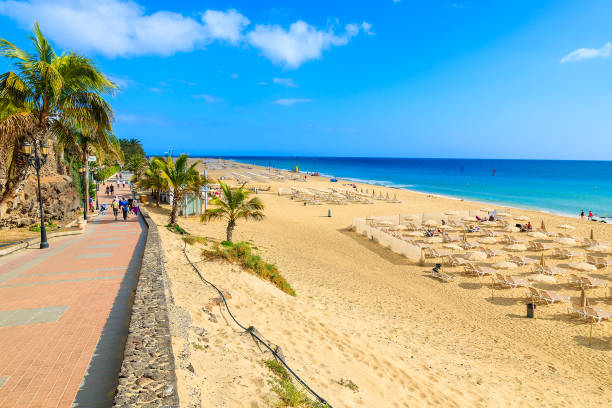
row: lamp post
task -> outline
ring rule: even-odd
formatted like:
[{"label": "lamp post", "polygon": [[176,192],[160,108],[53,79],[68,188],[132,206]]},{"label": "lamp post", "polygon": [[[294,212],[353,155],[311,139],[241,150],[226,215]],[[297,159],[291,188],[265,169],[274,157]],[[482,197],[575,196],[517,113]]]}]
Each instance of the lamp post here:
[{"label": "lamp post", "polygon": [[36,169],[38,192],[40,211],[41,235],[40,248],[44,249],[49,247],[45,226],[43,206],[40,181],[40,170],[45,164],[49,151],[49,147],[45,142],[35,141],[33,146],[29,143],[25,142],[22,147],[22,152],[27,155],[28,162]]},{"label": "lamp post", "polygon": [[[84,220],[87,220],[87,214],[88,202],[87,196],[88,198],[88,191],[85,191],[84,200]],[[81,166],[78,171],[83,175],[83,186],[84,186],[88,185],[85,182],[85,177],[87,177],[86,172],[85,166]]]},{"label": "lamp post", "polygon": [[98,172],[99,174],[98,168],[94,168],[93,171],[94,179],[96,183],[96,210],[99,210],[98,194],[99,190],[98,179]]}]

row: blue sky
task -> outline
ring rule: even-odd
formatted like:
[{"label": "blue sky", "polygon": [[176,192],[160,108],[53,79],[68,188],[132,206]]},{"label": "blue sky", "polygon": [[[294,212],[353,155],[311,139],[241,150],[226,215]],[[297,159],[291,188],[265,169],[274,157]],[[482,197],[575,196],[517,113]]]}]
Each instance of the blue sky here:
[{"label": "blue sky", "polygon": [[[149,154],[162,153],[170,148],[195,154],[222,155],[289,155],[588,159],[609,160],[612,156],[612,44],[612,1],[477,1],[357,0],[349,2],[331,1],[139,1],[108,0],[104,2],[58,0],[0,1],[0,37],[28,48],[27,34],[35,20],[60,52],[74,50],[92,57],[123,89],[110,99],[116,114],[115,131],[118,137],[140,139]],[[10,69],[5,61],[0,61],[1,72]]]}]

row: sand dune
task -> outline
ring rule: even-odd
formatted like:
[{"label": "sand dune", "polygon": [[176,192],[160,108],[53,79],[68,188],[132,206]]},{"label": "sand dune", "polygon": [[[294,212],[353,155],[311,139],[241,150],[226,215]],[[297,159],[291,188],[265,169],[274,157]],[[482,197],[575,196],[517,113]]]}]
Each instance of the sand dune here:
[{"label": "sand dune", "polygon": [[[198,263],[206,277],[231,293],[230,305],[241,323],[255,326],[268,340],[283,347],[288,363],[317,391],[335,407],[500,406],[606,406],[612,404],[611,322],[595,326],[593,345],[587,346],[588,325],[569,318],[564,305],[538,307],[537,320],[525,319],[524,289],[494,290],[493,295],[487,281],[459,274],[460,268],[448,269],[457,276],[453,283],[442,283],[427,276],[428,267],[420,267],[346,228],[355,217],[455,209],[482,208],[482,204],[434,197],[402,190],[375,188],[398,196],[403,203],[354,204],[343,206],[307,206],[275,194],[276,188],[292,185],[273,181],[271,192],[258,194],[266,206],[266,221],[241,223],[235,232],[235,240],[252,240],[267,261],[275,262],[297,292],[295,299],[234,265],[215,261]],[[241,333],[220,308],[214,307],[217,323],[202,308],[217,294],[199,280],[185,260],[178,236],[160,227],[167,267],[176,304],[192,318],[187,337],[174,336],[174,352],[192,363],[193,371],[179,365],[178,374],[182,405],[210,407],[268,407],[273,399],[268,382],[269,373],[260,361],[267,358],[248,335]],[[512,210],[513,214],[527,214],[538,226],[541,219],[549,226],[569,223],[577,227],[574,235],[587,237],[592,226],[598,238],[612,243],[612,225],[594,224],[532,211]],[[224,239],[224,226],[220,223],[201,224],[198,220],[180,218],[180,224],[193,234]],[[591,290],[591,303],[612,311],[612,299],[601,289]],[[554,284],[541,283],[537,287],[553,289],[575,297],[580,294],[561,280]],[[312,178],[298,186],[330,187],[327,179]],[[168,223],[164,211],[148,207],[159,226]],[[341,378],[350,379],[360,387],[356,393],[338,383]],[[187,247],[191,258],[201,259],[198,248]],[[605,279],[609,271],[599,270],[589,275]],[[329,207],[334,212],[331,218],[326,216]],[[486,262],[501,262],[503,256]],[[526,274],[526,268],[511,273]]]}]

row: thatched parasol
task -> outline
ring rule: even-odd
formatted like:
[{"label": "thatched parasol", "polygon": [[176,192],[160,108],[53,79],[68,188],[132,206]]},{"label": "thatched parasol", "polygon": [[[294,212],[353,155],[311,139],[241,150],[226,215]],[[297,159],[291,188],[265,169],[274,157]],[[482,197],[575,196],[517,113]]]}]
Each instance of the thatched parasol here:
[{"label": "thatched parasol", "polygon": [[591,227],[590,235],[590,239],[593,240],[594,240],[594,232],[592,228]]},{"label": "thatched parasol", "polygon": [[544,253],[543,251],[541,255],[540,264],[541,266],[545,266],[545,258]]},{"label": "thatched parasol", "polygon": [[503,262],[498,262],[491,265],[493,268],[498,269],[513,269],[519,267],[514,263],[506,261],[501,261]]},{"label": "thatched parasol", "polygon": [[544,222],[542,219],[540,228],[545,231],[546,229],[546,227]]}]

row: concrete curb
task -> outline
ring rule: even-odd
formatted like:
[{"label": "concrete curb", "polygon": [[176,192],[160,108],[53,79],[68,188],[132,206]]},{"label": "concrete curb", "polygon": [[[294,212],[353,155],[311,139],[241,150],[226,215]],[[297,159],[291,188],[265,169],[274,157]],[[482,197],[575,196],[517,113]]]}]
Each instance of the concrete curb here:
[{"label": "concrete curb", "polygon": [[148,227],[146,244],[142,260],[142,264],[132,307],[132,311],[128,334],[113,407],[122,408],[143,407],[156,407],[179,408],[179,402],[174,358],[172,347],[168,315],[168,301],[165,294],[165,286],[170,283],[165,281],[165,272],[162,260],[162,248],[156,225],[141,206],[141,215],[144,222]]},{"label": "concrete curb", "polygon": [[[26,239],[16,244],[0,250],[0,257],[10,254],[29,247],[34,244],[40,244],[40,237]],[[46,236],[48,240],[59,237],[75,235],[79,235],[86,232],[85,223],[79,222],[80,229],[76,231],[70,231],[50,233]],[[74,221],[67,225],[72,225],[76,222]]]}]

